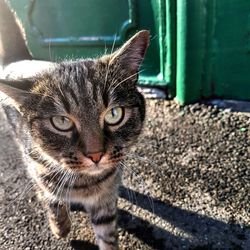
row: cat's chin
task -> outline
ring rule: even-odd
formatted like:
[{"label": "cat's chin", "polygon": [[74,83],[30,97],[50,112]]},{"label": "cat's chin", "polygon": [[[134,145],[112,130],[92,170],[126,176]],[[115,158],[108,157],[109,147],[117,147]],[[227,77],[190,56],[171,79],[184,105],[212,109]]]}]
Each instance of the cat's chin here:
[{"label": "cat's chin", "polygon": [[92,176],[97,176],[101,175],[106,172],[108,172],[116,168],[117,168],[117,163],[110,163],[108,164],[93,164],[89,166],[80,166],[76,167],[74,166],[73,168],[68,166],[66,168],[70,169],[70,171],[76,174],[84,174]]},{"label": "cat's chin", "polygon": [[93,176],[97,176],[101,175],[105,172],[108,172],[116,168],[116,166],[112,165],[108,165],[110,166],[104,166],[106,167],[100,166],[92,166],[86,169],[81,170],[79,173],[85,174]]}]

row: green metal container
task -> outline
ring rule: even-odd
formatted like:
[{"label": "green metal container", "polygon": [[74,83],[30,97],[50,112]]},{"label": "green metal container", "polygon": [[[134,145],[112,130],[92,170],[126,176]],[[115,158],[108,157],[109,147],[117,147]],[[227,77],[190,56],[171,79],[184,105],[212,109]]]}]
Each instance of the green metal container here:
[{"label": "green metal container", "polygon": [[29,48],[33,56],[38,59],[57,61],[65,58],[94,57],[111,52],[112,47],[116,48],[126,41],[132,35],[137,31],[143,29],[149,29],[151,32],[151,44],[144,62],[141,75],[141,82],[144,84],[154,84],[165,85],[166,81],[163,77],[164,64],[163,49],[165,49],[162,28],[165,14],[160,12],[164,5],[164,1],[132,0],[76,0],[72,1],[64,0],[8,0],[9,6],[15,11],[23,26],[24,26]]},{"label": "green metal container", "polygon": [[218,97],[230,99],[250,100],[250,16],[250,0],[177,0],[177,73],[177,87],[176,98],[181,103],[189,103],[205,97]]},{"label": "green metal container", "polygon": [[179,103],[184,104],[196,101],[202,98],[216,97],[245,100],[250,100],[250,0],[244,0],[100,0],[7,0],[8,4],[16,13],[24,27],[28,43],[29,49],[35,58],[39,59],[56,61],[67,58],[94,57],[111,51],[112,47],[119,46],[138,30],[147,29],[151,31],[151,44],[146,56],[140,76],[140,83],[146,85],[166,87],[169,98],[175,98]]}]

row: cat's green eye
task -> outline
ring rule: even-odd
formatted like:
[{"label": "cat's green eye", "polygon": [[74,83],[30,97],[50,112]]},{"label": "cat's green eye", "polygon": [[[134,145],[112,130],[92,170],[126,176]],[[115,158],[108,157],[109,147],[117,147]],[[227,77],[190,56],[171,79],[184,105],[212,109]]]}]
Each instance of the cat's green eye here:
[{"label": "cat's green eye", "polygon": [[51,123],[55,129],[59,130],[60,131],[66,132],[72,130],[72,129],[74,125],[74,123],[68,118],[64,116],[55,116],[50,119]]},{"label": "cat's green eye", "polygon": [[106,114],[104,119],[106,123],[107,124],[111,126],[113,126],[117,125],[123,120],[124,116],[124,108],[120,107],[115,107],[111,109],[106,113]]}]

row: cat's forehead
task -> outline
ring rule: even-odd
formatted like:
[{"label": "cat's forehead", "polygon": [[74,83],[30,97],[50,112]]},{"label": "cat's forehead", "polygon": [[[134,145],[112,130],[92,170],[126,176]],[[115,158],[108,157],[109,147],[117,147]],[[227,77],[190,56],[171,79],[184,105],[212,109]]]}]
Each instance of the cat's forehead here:
[{"label": "cat's forehead", "polygon": [[88,90],[93,89],[104,88],[105,82],[105,73],[107,68],[105,64],[101,63],[97,60],[83,60],[79,61],[68,63],[70,62],[60,64],[53,74],[54,77],[58,84],[66,88],[69,87],[74,88],[78,88],[78,91],[83,94],[89,94]]},{"label": "cat's forehead", "polygon": [[57,111],[63,113],[74,113],[80,116],[88,117],[89,119],[95,116],[92,114],[100,114],[103,110],[114,106],[121,105],[126,106],[130,101],[134,102],[134,88],[130,88],[127,83],[119,84],[123,78],[119,78],[119,73],[113,73],[114,71],[113,67],[108,67],[103,61],[97,60],[83,60],[85,61],[80,61],[61,63],[51,72],[45,78],[38,87],[37,90],[45,96],[52,97],[52,102],[54,102]]},{"label": "cat's forehead", "polygon": [[81,61],[77,62],[67,63],[60,64],[53,74],[53,82],[51,86],[55,95],[60,103],[61,103],[68,112],[72,111],[83,110],[98,110],[104,105],[104,101],[103,97],[104,93],[103,81],[102,79],[101,72],[98,71],[100,67],[96,61]]},{"label": "cat's forehead", "polygon": [[74,83],[83,85],[84,87],[86,80],[90,81],[94,80],[99,76],[100,78],[100,66],[97,60],[82,60],[82,61],[68,62],[62,63],[58,65],[59,66],[55,68],[55,71],[51,73],[54,77],[55,82],[56,80],[60,81],[61,85],[65,85],[70,84],[74,87]]}]

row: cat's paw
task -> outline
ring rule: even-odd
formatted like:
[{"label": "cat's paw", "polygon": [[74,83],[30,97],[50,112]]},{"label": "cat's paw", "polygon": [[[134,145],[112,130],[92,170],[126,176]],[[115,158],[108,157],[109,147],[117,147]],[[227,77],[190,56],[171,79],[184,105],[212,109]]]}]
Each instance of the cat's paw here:
[{"label": "cat's paw", "polygon": [[65,238],[69,233],[71,228],[71,224],[69,220],[62,221],[59,223],[56,221],[50,218],[49,221],[50,228],[53,234],[57,239],[61,238]]}]

